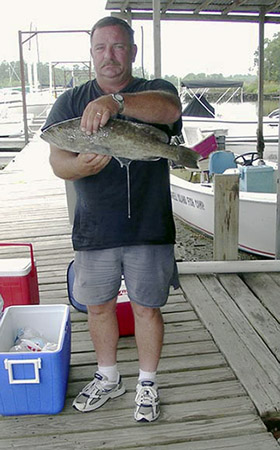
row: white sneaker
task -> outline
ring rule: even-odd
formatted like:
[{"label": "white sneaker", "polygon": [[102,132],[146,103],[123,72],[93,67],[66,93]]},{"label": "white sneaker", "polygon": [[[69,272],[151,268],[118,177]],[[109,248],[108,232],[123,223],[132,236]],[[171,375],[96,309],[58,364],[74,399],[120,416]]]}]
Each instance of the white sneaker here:
[{"label": "white sneaker", "polygon": [[84,389],[79,393],[73,402],[72,406],[78,410],[82,412],[87,412],[92,411],[100,407],[111,398],[115,398],[120,396],[125,393],[125,388],[122,382],[120,374],[117,383],[109,382],[108,378],[96,371],[93,381],[86,385]]},{"label": "white sneaker", "polygon": [[158,418],[160,414],[159,401],[158,388],[157,384],[152,381],[146,380],[142,380],[144,381],[139,381],[136,387],[136,394],[135,401],[136,405],[134,413],[134,417],[136,421],[140,422],[142,421],[146,422],[150,422],[154,421]]}]

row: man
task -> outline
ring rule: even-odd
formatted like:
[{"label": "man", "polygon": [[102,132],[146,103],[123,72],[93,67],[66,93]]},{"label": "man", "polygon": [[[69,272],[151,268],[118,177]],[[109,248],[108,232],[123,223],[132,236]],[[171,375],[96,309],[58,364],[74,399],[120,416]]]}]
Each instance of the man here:
[{"label": "man", "polygon": [[[75,268],[74,295],[78,302],[87,305],[89,329],[96,353],[98,368],[93,380],[78,395],[72,404],[77,410],[85,412],[97,409],[108,400],[122,395],[125,391],[117,366],[118,325],[115,310],[118,293],[123,273],[134,313],[135,325],[135,335],[139,359],[139,377],[136,389],[134,418],[138,421],[153,421],[159,417],[159,401],[156,374],[161,352],[164,328],[160,308],[166,303],[170,285],[178,288],[178,278],[174,256],[175,229],[171,209],[168,162],[164,159],[150,162],[132,161],[129,167],[130,181],[128,186],[126,171],[115,158],[96,154],[76,154],[51,146],[50,162],[56,176],[74,181],[77,197],[73,234],[73,244],[75,252]],[[170,136],[178,134],[181,128],[181,105],[175,87],[164,80],[145,80],[132,77],[132,66],[137,50],[133,37],[133,31],[125,21],[109,16],[97,22],[91,31],[91,50],[97,79],[65,92],[58,98],[48,118],[44,128],[63,120],[81,116],[81,129],[88,134],[94,133],[113,116],[121,119],[152,124],[162,129]],[[129,191],[130,214],[128,214],[128,189]]]}]

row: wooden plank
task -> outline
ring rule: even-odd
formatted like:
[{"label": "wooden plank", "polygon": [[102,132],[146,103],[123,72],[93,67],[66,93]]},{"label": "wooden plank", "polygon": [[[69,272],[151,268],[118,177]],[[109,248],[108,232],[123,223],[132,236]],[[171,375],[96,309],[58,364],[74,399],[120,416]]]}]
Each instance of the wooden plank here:
[{"label": "wooden plank", "polygon": [[[90,415],[78,414],[72,409],[48,419],[44,416],[38,416],[34,417],[31,425],[29,417],[22,417],[20,421],[17,421],[17,427],[14,426],[14,421],[6,421],[6,425],[1,432],[1,440],[18,437],[38,436],[39,437],[48,430],[48,433],[55,434],[58,428],[63,428],[65,433],[70,433],[88,430],[89,424],[94,416],[94,430],[104,430],[104,424],[108,419],[108,412],[112,410],[109,416],[113,421],[113,415],[115,419],[114,427],[116,430],[120,427],[125,427],[127,418],[132,423],[131,417],[134,401],[134,394],[128,395],[126,394],[117,400],[109,402],[103,410],[103,408]],[[167,423],[172,423],[176,417],[180,417],[180,421],[199,420],[206,420],[212,417],[224,417],[238,415],[248,415],[254,412],[254,408],[251,402],[245,397],[234,397],[236,398],[213,400],[202,400],[198,402],[193,402],[174,404],[166,404],[163,398],[162,405],[162,416],[161,420]]]},{"label": "wooden plank", "polygon": [[[229,438],[211,439],[188,442],[167,444],[168,445],[157,445],[152,447],[156,450],[279,450],[279,445],[276,441],[271,434],[261,434],[257,433],[253,435],[252,434],[245,436],[234,436]],[[146,450],[148,447],[137,447],[137,450]]]},{"label": "wooden plank", "polygon": [[[215,383],[220,383],[230,381],[236,381],[236,377],[232,370],[228,367],[223,367],[203,368],[191,370],[191,369],[182,370],[175,367],[172,372],[172,376],[167,376],[166,372],[160,372],[157,374],[157,378],[160,389],[172,387],[178,387],[182,386],[184,390],[192,389],[193,386],[198,385],[203,385]],[[81,391],[87,382],[91,381],[93,376],[93,369],[88,380],[82,379],[75,381],[69,381],[67,392],[67,398],[72,398],[76,396],[77,392]],[[126,374],[127,370],[126,365],[122,363],[122,374],[126,389],[131,390],[135,389],[135,385],[137,378],[134,374],[130,375]],[[232,389],[231,392],[231,397],[227,397],[228,399],[236,397]],[[237,396],[244,396],[244,390],[242,389]],[[199,401],[204,399],[203,393],[202,396]],[[248,396],[246,396],[247,399],[252,403]],[[196,395],[200,395],[198,389]]]},{"label": "wooden plank", "polygon": [[[212,420],[178,421],[171,423],[157,421],[149,427],[149,432],[143,432],[143,427],[133,422],[131,411],[123,410],[121,416],[124,420],[125,426],[119,426],[115,411],[107,411],[106,420],[103,420],[103,429],[94,431],[93,418],[89,421],[84,419],[84,429],[75,432],[59,434],[56,433],[55,439],[51,439],[52,433],[41,435],[39,440],[40,444],[40,449],[46,450],[56,448],[74,449],[81,448],[84,450],[93,449],[93,442],[95,449],[121,449],[137,447],[140,442],[143,446],[151,445],[151,442],[157,442],[157,444],[169,444],[180,441],[189,442],[202,438],[209,439],[231,436],[239,436],[257,433],[264,432],[265,428],[258,417],[250,415],[244,415],[237,417],[233,417],[213,418]],[[38,443],[38,436],[28,436],[23,440],[15,438],[5,439],[0,439],[0,449],[6,450],[11,448],[23,450],[29,448],[35,448]],[[181,416],[176,416],[176,420]],[[147,424],[144,429],[147,430]]]},{"label": "wooden plank", "polygon": [[[189,370],[193,370],[224,367],[227,365],[225,358],[219,353],[212,354],[190,355],[184,357],[180,356],[175,356],[168,358],[161,358],[158,369],[158,373],[170,373],[181,370],[185,371]],[[96,365],[91,363],[90,365],[70,366],[70,381],[88,380],[92,380],[94,371],[96,370]],[[138,363],[132,364],[127,364],[126,360],[125,362],[120,361],[118,365],[120,373],[124,375],[138,376]]]},{"label": "wooden plank", "polygon": [[[195,402],[217,399],[227,399],[246,396],[246,392],[237,379],[232,381],[226,381],[192,385],[191,390],[189,386],[185,386],[181,385],[177,387],[170,386],[167,388],[160,386],[159,391],[162,405],[174,405],[178,403]],[[130,379],[129,383],[124,377],[124,383],[128,390],[123,398],[116,402],[119,408],[125,408],[126,406],[130,407],[134,405],[135,389],[137,378],[135,377],[134,379]],[[76,396],[79,391],[72,388],[67,396],[69,400],[71,404],[71,395]],[[250,411],[255,411],[254,406]],[[253,404],[250,400],[251,406],[253,406]]]},{"label": "wooden plank", "polygon": [[[213,341],[202,341],[204,342],[186,343],[178,343],[176,346],[176,356],[186,356],[193,355],[217,353],[219,351]],[[72,354],[71,361],[71,366],[77,365],[77,366],[86,364],[95,363],[96,358],[91,349],[89,352],[85,351],[78,353]],[[135,345],[133,348],[129,349],[127,348],[123,350],[121,349],[118,350],[118,361],[127,360],[137,360],[137,350]],[[175,350],[173,345],[165,345],[162,350],[162,358],[166,357],[170,357],[174,354],[174,350]]]},{"label": "wooden plank", "polygon": [[245,282],[261,301],[266,308],[271,312],[277,321],[279,321],[280,313],[280,304],[279,300],[280,292],[280,287],[272,278],[269,274],[264,273],[260,274],[250,273],[242,274],[242,277]]},{"label": "wooden plank", "polygon": [[[181,285],[184,290],[185,294],[212,335],[218,346],[225,355],[232,368],[244,386],[257,408],[261,416],[274,413],[280,409],[280,395],[279,390],[275,387],[261,365],[257,362],[238,335],[225,315],[224,315],[206,289],[198,278],[192,275],[181,277]],[[218,298],[220,291],[217,285],[215,291],[212,295]],[[205,280],[207,275],[202,276]]]},{"label": "wooden plank", "polygon": [[219,304],[227,316],[231,318],[231,322],[234,327],[254,356],[261,364],[276,386],[280,386],[280,362],[279,364],[280,354],[279,344],[280,338],[280,325],[269,312],[258,300],[241,280],[240,278],[234,275],[221,275],[218,279],[239,308],[235,308],[232,302],[224,302],[220,301]]},{"label": "wooden plank", "polygon": [[[204,341],[208,341],[212,339],[208,331],[204,329],[189,332],[183,331],[177,332],[173,330],[170,331],[166,330],[164,338],[164,346],[179,343],[194,343]],[[73,354],[80,351],[90,351],[93,347],[89,332],[82,332],[80,333],[73,333],[72,336],[71,350]],[[131,345],[135,346],[135,341],[134,336],[132,337],[127,336],[119,341],[119,346],[123,344],[126,346]]]}]

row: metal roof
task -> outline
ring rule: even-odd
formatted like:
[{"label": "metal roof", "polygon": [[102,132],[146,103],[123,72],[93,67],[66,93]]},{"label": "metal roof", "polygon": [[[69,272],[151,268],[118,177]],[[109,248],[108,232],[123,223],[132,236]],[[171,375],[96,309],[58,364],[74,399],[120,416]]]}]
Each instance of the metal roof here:
[{"label": "metal roof", "polygon": [[[161,20],[192,20],[237,21],[258,22],[260,15],[264,15],[264,21],[267,23],[280,23],[280,0],[160,0],[160,7],[161,12],[160,16]],[[133,0],[108,0],[106,4],[106,9],[125,18],[127,16],[132,20],[139,20],[152,19],[153,11],[153,0],[143,0],[139,1]]]}]

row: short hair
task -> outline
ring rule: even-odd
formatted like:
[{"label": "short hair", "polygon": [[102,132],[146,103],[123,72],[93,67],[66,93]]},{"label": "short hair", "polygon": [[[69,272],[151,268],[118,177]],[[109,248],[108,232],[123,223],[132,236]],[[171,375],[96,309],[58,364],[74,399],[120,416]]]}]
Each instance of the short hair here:
[{"label": "short hair", "polygon": [[108,26],[120,26],[124,29],[125,29],[129,36],[130,44],[134,46],[134,31],[126,21],[122,19],[113,16],[109,16],[103,18],[96,22],[91,31],[90,37],[91,39],[96,29],[102,28]]}]

